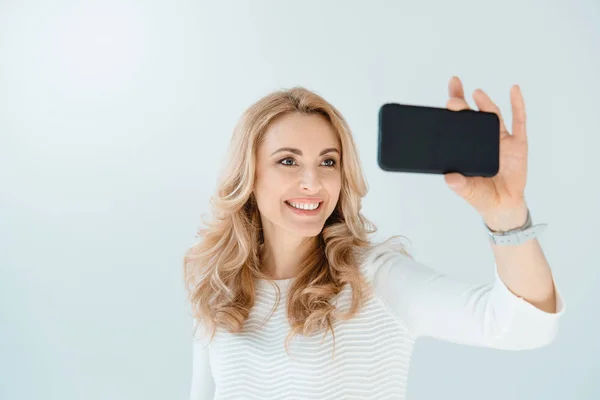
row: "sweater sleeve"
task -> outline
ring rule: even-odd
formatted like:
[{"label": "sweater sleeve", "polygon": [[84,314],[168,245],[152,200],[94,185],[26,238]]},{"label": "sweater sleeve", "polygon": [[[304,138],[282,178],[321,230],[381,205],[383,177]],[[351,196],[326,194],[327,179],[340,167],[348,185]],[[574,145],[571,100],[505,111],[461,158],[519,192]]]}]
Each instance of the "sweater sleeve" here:
[{"label": "sweater sleeve", "polygon": [[511,292],[500,278],[496,270],[494,281],[490,284],[474,284],[459,281],[444,275],[404,254],[393,251],[381,252],[371,259],[370,267],[374,270],[373,282],[375,294],[379,296],[395,316],[404,322],[415,337],[427,336],[462,344],[510,350],[519,350],[539,348],[551,343],[557,335],[560,319],[566,309],[562,296],[555,283],[556,303],[556,313],[548,313],[539,309]]},{"label": "sweater sleeve", "polygon": [[194,336],[193,343],[193,359],[191,383],[190,400],[206,400],[213,399],[215,388],[214,380],[212,374],[209,359],[209,349],[208,336],[203,326],[199,325],[197,320],[194,317],[194,329],[198,328]]}]

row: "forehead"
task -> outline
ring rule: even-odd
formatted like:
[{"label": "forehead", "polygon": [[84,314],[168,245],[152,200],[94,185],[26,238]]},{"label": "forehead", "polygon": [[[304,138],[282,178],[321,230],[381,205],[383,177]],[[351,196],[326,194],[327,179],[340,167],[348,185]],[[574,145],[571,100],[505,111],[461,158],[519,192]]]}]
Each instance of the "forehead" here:
[{"label": "forehead", "polygon": [[339,141],[335,131],[325,116],[318,114],[313,114],[309,115],[298,113],[289,113],[278,118],[270,124],[266,131],[262,145],[263,149],[267,150],[285,146],[294,147],[308,151],[312,149],[316,152],[321,150],[325,147],[334,147],[339,148]]}]

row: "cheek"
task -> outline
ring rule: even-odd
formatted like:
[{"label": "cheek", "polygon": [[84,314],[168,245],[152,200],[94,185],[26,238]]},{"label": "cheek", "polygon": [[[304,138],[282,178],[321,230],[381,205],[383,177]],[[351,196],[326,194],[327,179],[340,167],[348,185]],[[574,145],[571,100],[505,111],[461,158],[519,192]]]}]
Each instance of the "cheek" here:
[{"label": "cheek", "polygon": [[331,178],[326,181],[327,189],[328,193],[331,198],[337,199],[341,190],[341,176],[339,175],[338,175],[330,177]]},{"label": "cheek", "polygon": [[285,179],[276,171],[268,170],[266,171],[262,171],[260,175],[257,175],[255,186],[255,193],[259,206],[262,205],[268,207],[281,201],[281,199],[286,186],[285,185]]},{"label": "cheek", "polygon": [[328,199],[327,212],[330,213],[334,210],[339,200],[340,193],[342,184],[341,183],[341,177],[331,176],[326,178],[323,182],[324,186],[324,189],[327,193]]}]

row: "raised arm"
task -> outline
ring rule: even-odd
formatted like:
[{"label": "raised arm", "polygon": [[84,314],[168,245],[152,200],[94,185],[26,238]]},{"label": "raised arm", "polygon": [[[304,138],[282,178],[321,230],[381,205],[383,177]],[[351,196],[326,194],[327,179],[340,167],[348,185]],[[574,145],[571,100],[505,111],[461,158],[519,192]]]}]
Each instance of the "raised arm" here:
[{"label": "raised arm", "polygon": [[463,344],[514,350],[532,349],[544,346],[552,342],[557,334],[560,318],[565,308],[559,291],[555,288],[556,298],[556,313],[547,313],[512,293],[495,272],[495,281],[490,284],[475,284],[463,282],[447,276],[403,254],[391,251],[380,251],[378,255],[371,260],[374,273],[373,278],[375,293],[386,302],[396,316],[406,324],[415,337],[426,336]]}]

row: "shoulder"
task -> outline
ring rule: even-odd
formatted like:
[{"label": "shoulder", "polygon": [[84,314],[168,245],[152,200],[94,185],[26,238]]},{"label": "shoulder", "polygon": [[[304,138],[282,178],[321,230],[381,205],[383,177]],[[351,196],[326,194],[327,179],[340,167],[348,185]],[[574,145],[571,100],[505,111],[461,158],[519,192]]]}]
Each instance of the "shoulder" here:
[{"label": "shoulder", "polygon": [[206,344],[210,343],[211,333],[209,327],[201,320],[198,317],[194,316],[192,317],[193,327],[193,338],[194,342],[199,343]]},{"label": "shoulder", "polygon": [[407,307],[412,301],[410,293],[411,281],[414,271],[419,271],[422,266],[416,262],[407,247],[389,240],[375,244],[366,251],[362,259],[361,268],[372,290],[375,301],[381,305],[387,314],[397,322],[404,331],[411,331],[410,326],[407,322]]},{"label": "shoulder", "polygon": [[415,266],[416,262],[405,244],[394,242],[393,237],[385,241],[372,245],[365,253],[361,261],[361,267],[369,283],[373,284],[377,272],[383,269],[396,268]]}]

